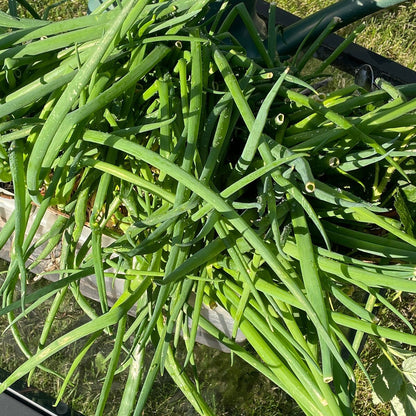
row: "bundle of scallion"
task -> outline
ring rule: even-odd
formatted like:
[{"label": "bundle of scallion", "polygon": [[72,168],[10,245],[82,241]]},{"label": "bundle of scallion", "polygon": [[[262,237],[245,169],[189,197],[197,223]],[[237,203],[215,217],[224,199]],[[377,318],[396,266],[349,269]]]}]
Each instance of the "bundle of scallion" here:
[{"label": "bundle of scallion", "polygon": [[[374,338],[392,358],[389,341],[416,347],[412,325],[391,303],[389,293],[415,292],[414,176],[416,85],[394,87],[379,79],[377,91],[367,92],[355,85],[325,94],[316,92],[302,71],[318,44],[282,63],[271,42],[265,47],[243,6],[231,11],[224,7],[209,15],[212,1],[169,0],[160,2],[125,0],[108,12],[109,1],[90,15],[53,23],[32,19],[15,19],[1,12],[0,58],[4,63],[0,76],[0,156],[2,160],[2,181],[12,181],[16,211],[0,232],[0,247],[14,235],[10,266],[0,290],[3,299],[0,314],[8,316],[12,332],[28,359],[0,386],[0,392],[36,368],[54,372],[41,364],[60,350],[87,336],[85,344],[64,380],[59,399],[87,350],[105,333],[114,333],[114,344],[96,413],[102,416],[113,379],[120,366],[129,373],[118,415],[141,415],[157,372],[167,370],[200,415],[214,415],[186,369],[192,359],[196,333],[199,325],[295,399],[306,415],[350,415],[356,363],[367,373],[358,356],[364,333]],[[61,243],[60,280],[27,295],[29,257],[40,242],[33,240],[44,214],[50,206],[64,213],[43,237],[44,248],[38,261]],[[51,327],[68,288],[91,320],[51,342]],[[35,352],[30,350],[15,324],[50,298],[54,299]],[[200,314],[202,304],[223,306],[234,318],[233,335],[240,328],[251,348],[245,348],[223,334]],[[235,18],[242,19],[263,60],[253,61],[229,30]],[[96,276],[101,308],[99,314],[77,290],[81,279],[92,274]],[[408,333],[381,326],[372,310],[378,303],[409,325]],[[108,306],[104,277],[125,279],[125,291],[112,307]],[[174,354],[183,332],[188,353],[183,363]],[[155,348],[152,363],[144,372],[143,352],[150,342]],[[90,236],[77,250],[77,244],[85,223],[90,227]],[[131,337],[134,341],[123,363],[120,357]],[[101,245],[104,234],[115,239],[109,248]],[[135,304],[137,313],[131,322],[126,314]],[[35,218],[29,223],[32,204],[39,206]],[[313,76],[322,77],[329,60]],[[275,40],[274,27],[270,27],[268,37]]]}]

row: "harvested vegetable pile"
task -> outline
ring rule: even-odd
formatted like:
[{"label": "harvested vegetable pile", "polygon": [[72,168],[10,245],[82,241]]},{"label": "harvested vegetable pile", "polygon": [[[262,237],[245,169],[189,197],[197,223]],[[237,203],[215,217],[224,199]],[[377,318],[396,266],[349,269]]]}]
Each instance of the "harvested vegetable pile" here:
[{"label": "harvested vegetable pile", "polygon": [[[29,359],[1,385],[1,392],[17,379],[39,367],[51,355],[87,336],[83,350],[64,381],[62,393],[87,349],[105,332],[114,331],[114,344],[96,415],[102,415],[116,370],[130,371],[119,415],[141,415],[156,374],[166,369],[200,414],[213,415],[189,372],[181,370],[191,364],[198,325],[292,396],[307,415],[348,415],[354,393],[354,365],[363,367],[358,356],[365,333],[374,338],[393,361],[391,341],[405,349],[416,345],[412,324],[389,302],[388,293],[416,292],[414,273],[416,263],[414,161],[416,130],[416,85],[394,87],[378,79],[378,89],[369,93],[356,85],[324,95],[310,86],[316,81],[301,74],[316,45],[286,61],[275,55],[272,42],[265,48],[249,15],[241,7],[231,10],[209,1],[170,0],[158,3],[124,0],[121,7],[106,11],[112,0],[88,16],[54,23],[31,19],[15,19],[1,12],[0,60],[5,63],[0,78],[0,117],[2,181],[13,181],[15,212],[0,233],[0,247],[14,235],[11,263],[0,291],[3,299],[1,314],[7,314],[19,345]],[[43,238],[46,245],[39,260],[61,242],[60,279],[31,295],[26,294],[28,257],[40,242],[33,239],[47,209],[53,207],[64,213]],[[48,335],[67,288],[71,290],[91,321],[53,341]],[[54,300],[36,351],[28,351],[15,323],[52,296]],[[222,306],[234,317],[233,336],[241,329],[250,348],[239,345],[200,315],[201,305]],[[229,31],[236,19],[242,18],[261,59],[254,61]],[[380,326],[373,311],[376,304],[389,309],[410,327],[407,333]],[[78,290],[80,280],[94,273],[102,311],[98,315]],[[108,305],[104,277],[125,279],[125,290],[113,307]],[[188,352],[185,362],[178,362],[174,355],[182,331]],[[143,352],[150,342],[156,347],[150,368],[142,367]],[[126,363],[118,359],[129,338],[135,339]],[[88,222],[91,235],[80,248],[77,244],[84,225]],[[33,224],[28,225],[31,204],[39,205]],[[110,247],[102,247],[103,234],[115,238]],[[128,322],[126,313],[136,304],[136,319]],[[314,78],[324,78],[325,64]]]}]

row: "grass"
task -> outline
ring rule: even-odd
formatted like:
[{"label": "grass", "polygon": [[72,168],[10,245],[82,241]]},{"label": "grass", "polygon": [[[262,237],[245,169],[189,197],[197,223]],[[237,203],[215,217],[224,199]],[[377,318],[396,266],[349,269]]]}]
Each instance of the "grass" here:
[{"label": "grass", "polygon": [[364,19],[367,25],[366,29],[357,37],[357,43],[375,52],[412,69],[416,69],[416,58],[412,52],[416,46],[416,3],[413,1],[408,1],[402,5],[396,6],[390,10],[368,18]]},{"label": "grass", "polygon": [[[46,12],[49,20],[59,20],[81,16],[87,14],[87,0],[66,0],[62,1],[58,0],[32,0],[30,3],[38,13],[40,16],[44,16]],[[0,0],[0,11],[8,11],[8,0]],[[27,11],[19,5],[18,8],[19,15],[27,15]]]}]

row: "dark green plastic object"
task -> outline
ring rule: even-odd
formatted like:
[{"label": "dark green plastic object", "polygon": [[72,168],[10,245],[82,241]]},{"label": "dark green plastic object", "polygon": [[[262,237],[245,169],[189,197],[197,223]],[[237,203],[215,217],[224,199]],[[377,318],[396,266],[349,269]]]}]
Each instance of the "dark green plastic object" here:
[{"label": "dark green plastic object", "polygon": [[336,30],[358,20],[381,10],[403,2],[404,0],[342,0],[326,8],[322,9],[314,14],[298,21],[298,22],[287,27],[283,31],[279,36],[276,43],[279,55],[289,55],[295,52],[297,48],[305,37],[311,32],[310,38],[313,40],[318,36],[334,17],[339,17],[341,20],[335,28]]},{"label": "dark green plastic object", "polygon": [[[336,3],[313,14],[285,28],[278,34],[277,43],[277,51],[280,56],[291,55],[295,52],[305,37],[309,34],[310,41],[314,40],[330,22],[335,17],[339,17],[340,21],[333,30],[336,30],[364,17],[381,10],[404,2],[406,0],[341,0]],[[231,31],[234,35],[248,51],[252,58],[257,58],[258,54],[245,27],[239,21],[231,27]],[[257,0],[243,0],[254,21],[259,21],[256,11],[256,6]],[[89,0],[88,5],[89,12],[95,10],[105,0]],[[217,0],[211,4],[211,11],[219,8],[224,0]],[[229,0],[229,4],[230,8],[242,2],[241,0]]]}]

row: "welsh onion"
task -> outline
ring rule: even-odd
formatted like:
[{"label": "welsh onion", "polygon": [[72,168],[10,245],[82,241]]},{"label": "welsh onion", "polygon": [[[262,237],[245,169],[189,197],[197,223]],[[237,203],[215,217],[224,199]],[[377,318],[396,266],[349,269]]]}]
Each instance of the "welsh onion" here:
[{"label": "welsh onion", "polygon": [[[365,370],[359,359],[359,340],[363,333],[408,345],[416,346],[416,336],[381,326],[373,312],[375,298],[403,320],[381,289],[414,293],[415,237],[402,208],[396,212],[390,195],[412,185],[413,147],[416,102],[415,85],[395,88],[379,80],[380,90],[368,93],[356,85],[323,96],[298,75],[318,44],[313,44],[300,60],[279,61],[272,47],[265,48],[250,17],[241,4],[231,11],[222,7],[224,21],[209,15],[210,1],[170,0],[158,3],[126,0],[110,11],[98,10],[89,16],[52,24],[0,15],[1,26],[12,30],[0,35],[0,54],[5,61],[0,80],[4,97],[0,102],[1,153],[9,165],[17,210],[0,232],[2,246],[15,232],[10,266],[0,292],[3,297],[1,315],[7,314],[12,332],[28,359],[0,386],[0,392],[39,366],[49,357],[83,337],[88,337],[63,384],[67,384],[87,350],[106,332],[114,335],[114,345],[96,414],[104,414],[109,391],[117,369],[129,371],[119,415],[141,415],[157,373],[167,370],[200,415],[213,414],[187,369],[192,364],[197,327],[201,327],[292,396],[307,415],[349,415],[351,408],[355,363]],[[47,209],[56,206],[67,215],[54,226],[41,257],[62,241],[60,279],[30,295],[24,292],[29,279],[24,266],[38,242],[34,236]],[[51,328],[68,288],[91,320],[55,340],[50,339]],[[54,295],[54,304],[46,319],[37,350],[30,351],[15,324]],[[200,315],[203,303],[223,306],[236,321],[230,338]],[[252,61],[234,36],[227,32],[237,15],[243,20],[263,61]],[[96,275],[101,311],[97,313],[79,292],[80,281],[91,273]],[[105,280],[117,278],[124,283],[124,291],[112,306],[108,302]],[[186,335],[187,356],[182,364],[174,354],[181,333]],[[233,341],[238,328],[244,333],[255,354]],[[142,355],[151,342],[155,350],[150,368],[146,371]],[[134,340],[125,366],[120,357],[130,338]],[[33,223],[28,225],[31,204],[40,205]],[[81,229],[88,224],[91,236],[80,244]],[[352,288],[364,296],[359,301],[345,294]],[[355,330],[356,342],[350,343],[343,330]],[[126,317],[133,305],[137,309],[133,324]],[[102,238],[110,234],[114,241],[104,248]],[[348,361],[340,351],[349,351]]]}]

